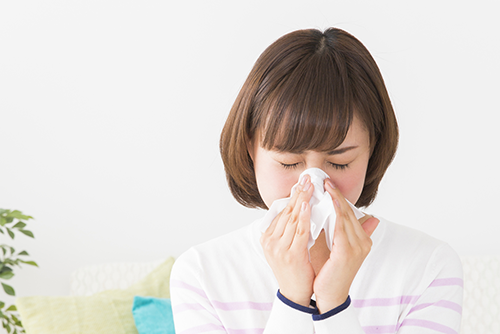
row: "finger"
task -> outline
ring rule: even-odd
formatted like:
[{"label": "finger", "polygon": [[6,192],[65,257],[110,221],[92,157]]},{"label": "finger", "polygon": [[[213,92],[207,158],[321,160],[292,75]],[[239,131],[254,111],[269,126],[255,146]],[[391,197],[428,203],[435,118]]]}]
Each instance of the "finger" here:
[{"label": "finger", "polygon": [[298,211],[301,209],[296,210],[296,204],[299,199],[304,197],[309,199],[312,194],[311,188],[310,177],[309,175],[305,175],[301,180],[299,184],[295,189],[295,191],[287,205],[280,214],[275,226],[271,233],[272,238],[277,239],[282,237],[289,221],[295,219],[298,215]]},{"label": "finger", "polygon": [[292,195],[290,200],[288,204],[291,207],[295,207],[296,204],[300,196],[300,195],[304,190],[308,183],[310,184],[310,176],[306,174],[300,180],[299,184],[295,189],[294,193]]},{"label": "finger", "polygon": [[339,208],[337,212],[337,217],[343,216],[342,224],[344,224],[344,228],[351,244],[357,243],[360,238],[362,239],[366,238],[366,234],[358,220],[355,215],[353,210],[345,198],[339,190],[333,184],[330,179],[325,184],[325,188],[332,197],[333,201],[336,203]]},{"label": "finger", "polygon": [[280,239],[279,240],[280,249],[287,250],[290,248],[295,236],[296,231],[298,223],[298,218],[294,218],[291,214],[290,217],[286,225],[283,233]]},{"label": "finger", "polygon": [[283,247],[289,248],[293,240],[299,221],[299,217],[303,208],[303,203],[309,203],[311,197],[313,192],[314,188],[309,179],[306,179],[305,183],[302,188],[299,194],[292,212],[290,215],[283,234],[282,237]]},{"label": "finger", "polygon": [[283,212],[283,211],[279,213],[278,214],[275,218],[274,218],[269,226],[264,233],[264,235],[268,235],[268,236],[273,234],[277,225],[278,222]]},{"label": "finger", "polygon": [[314,189],[314,185],[310,182],[310,178],[309,175],[306,175],[305,181],[303,185],[300,190],[300,192],[297,197],[292,213],[292,217],[293,219],[298,221],[298,218],[301,211],[303,201],[304,202],[309,202],[312,196]]},{"label": "finger", "polygon": [[[332,198],[337,216],[336,224],[339,224],[343,229],[348,239],[351,244],[357,242],[357,238],[361,237],[359,233],[364,233],[361,228],[361,227],[356,218],[352,209],[349,204],[345,198],[340,192],[333,184],[330,179],[325,182],[325,188]],[[355,230],[358,226],[355,225],[359,225],[360,231]]]},{"label": "finger", "polygon": [[275,218],[276,222],[275,227],[271,234],[270,235],[271,238],[276,239],[280,239],[283,234],[285,230],[287,224],[290,218],[293,209],[294,208],[286,206],[281,213]]},{"label": "finger", "polygon": [[377,227],[380,222],[380,220],[374,217],[370,217],[362,224],[362,228],[366,234],[370,237],[372,237],[371,236]]},{"label": "finger", "polygon": [[351,207],[350,209],[351,213],[350,218],[351,223],[354,231],[358,239],[363,240],[370,238],[362,227],[362,224],[358,220],[354,214],[354,213]]},{"label": "finger", "polygon": [[307,249],[307,245],[309,240],[310,228],[310,218],[311,210],[309,202],[304,201],[301,205],[301,211],[300,209],[299,219],[292,244],[290,248],[297,249],[295,250]]},{"label": "finger", "polygon": [[349,243],[348,237],[347,236],[345,226],[345,218],[342,211],[341,207],[339,206],[339,202],[334,200],[333,205],[334,203],[334,208],[337,216],[335,224],[333,242],[333,244],[341,247],[344,246]]},{"label": "finger", "polygon": [[361,217],[355,225],[355,228],[356,232],[361,239],[366,239],[370,238],[371,235],[377,226],[379,220],[370,215],[366,215],[362,217]]},{"label": "finger", "polygon": [[331,196],[333,201],[337,200],[338,204],[345,214],[349,214],[352,210],[352,209],[347,201],[343,195],[330,179],[326,179],[325,182],[325,189]]}]

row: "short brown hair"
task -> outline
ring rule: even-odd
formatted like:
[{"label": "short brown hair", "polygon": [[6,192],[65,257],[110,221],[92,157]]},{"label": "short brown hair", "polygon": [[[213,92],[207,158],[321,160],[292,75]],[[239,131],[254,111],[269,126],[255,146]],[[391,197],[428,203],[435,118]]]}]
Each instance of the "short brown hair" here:
[{"label": "short brown hair", "polygon": [[248,143],[258,131],[263,148],[292,152],[299,152],[307,150],[331,151],[344,141],[355,112],[368,131],[372,151],[362,192],[355,206],[360,207],[368,206],[375,199],[380,181],[395,155],[398,139],[398,128],[396,118],[381,74],[373,58],[360,41],[345,31],[335,28],[330,28],[323,32],[313,29],[295,31],[280,38],[266,49],[256,62],[234,103],[221,134],[220,149],[230,190],[238,202],[247,207],[267,208],[258,191],[253,163],[248,151]]}]

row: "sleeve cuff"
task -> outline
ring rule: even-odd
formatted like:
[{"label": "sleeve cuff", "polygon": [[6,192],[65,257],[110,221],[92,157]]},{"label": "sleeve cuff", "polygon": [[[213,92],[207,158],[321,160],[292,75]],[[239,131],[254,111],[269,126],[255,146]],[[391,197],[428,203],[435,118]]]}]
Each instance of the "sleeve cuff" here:
[{"label": "sleeve cuff", "polygon": [[279,292],[274,299],[272,309],[266,324],[265,333],[280,333],[295,334],[314,333],[314,323],[312,320],[312,315],[310,311],[302,312],[303,309],[309,309],[306,307],[302,306],[301,311],[293,307],[289,306],[290,304],[283,302],[286,297],[280,297]]},{"label": "sleeve cuff", "polygon": [[325,313],[319,315],[319,311],[314,300],[311,300],[310,307],[307,307],[296,303],[288,299],[280,293],[279,289],[276,296],[286,305],[296,310],[306,313],[311,314],[314,321],[324,320],[333,316],[341,312],[349,307],[351,302],[349,295],[344,303]]},{"label": "sleeve cuff", "polygon": [[315,301],[311,300],[311,304],[309,304],[313,307],[306,307],[302,305],[296,303],[288,299],[285,296],[284,297],[278,289],[277,296],[284,304],[285,304],[292,308],[302,312],[307,313],[314,315],[318,312]]},{"label": "sleeve cuff", "polygon": [[348,308],[350,306],[351,302],[350,296],[349,295],[344,303],[325,313],[319,315],[319,311],[316,313],[312,315],[314,321],[324,320],[341,312]]}]

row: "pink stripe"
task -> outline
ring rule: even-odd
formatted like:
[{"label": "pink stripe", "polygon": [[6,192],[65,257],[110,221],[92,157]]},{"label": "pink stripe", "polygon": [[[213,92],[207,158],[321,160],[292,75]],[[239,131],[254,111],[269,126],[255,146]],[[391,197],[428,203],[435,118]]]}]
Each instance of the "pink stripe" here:
[{"label": "pink stripe", "polygon": [[397,330],[397,326],[393,325],[387,325],[383,326],[363,326],[362,328],[365,333],[366,334],[378,334],[395,333]]},{"label": "pink stripe", "polygon": [[262,334],[264,330],[263,328],[236,329],[225,329],[223,326],[214,324],[205,324],[188,329],[179,333],[182,334],[195,334],[208,332],[213,331],[223,331],[224,333],[235,334]]},{"label": "pink stripe", "polygon": [[188,329],[181,332],[178,334],[195,334],[207,332],[212,331],[221,331],[225,332],[225,328],[223,326],[214,324],[205,324]]},{"label": "pink stripe", "polygon": [[408,314],[410,314],[416,311],[426,308],[430,306],[436,306],[446,308],[457,312],[462,315],[462,306],[456,303],[449,301],[445,300],[441,300],[434,303],[425,303],[417,305],[412,308]]},{"label": "pink stripe", "polygon": [[[272,303],[261,303],[245,302],[225,303],[219,302],[215,302],[211,305],[216,308],[225,311],[231,311],[252,309],[256,310],[265,311],[270,311],[272,308]],[[190,311],[197,311],[204,310],[208,312],[218,319],[219,319],[218,315],[210,309],[205,308],[203,305],[196,303],[184,303],[173,306],[173,313],[176,315],[183,312]]]},{"label": "pink stripe", "polygon": [[[210,301],[212,305],[215,309],[219,309],[225,311],[249,310],[271,311],[273,303],[269,303],[245,302],[228,302]],[[207,309],[200,304],[196,303],[182,303],[174,306],[174,312],[177,314],[185,311],[196,310],[202,310]]]},{"label": "pink stripe", "polygon": [[[261,303],[249,301],[235,302],[227,302],[213,301],[209,300],[214,307],[214,308],[226,311],[242,310],[249,309],[267,311],[271,311],[273,303]],[[181,281],[175,280],[171,280],[170,285],[172,287],[187,289],[196,293],[204,298],[208,300],[209,298],[202,289],[193,286]],[[201,308],[193,308],[194,306],[188,306],[189,304],[183,307],[190,307],[189,309],[196,310],[198,310]],[[180,308],[180,310],[175,312],[182,312],[188,309],[184,309]],[[177,311],[181,305],[175,307]]]},{"label": "pink stripe", "polygon": [[458,286],[463,287],[463,279],[459,278],[442,278],[440,279],[435,279],[430,285],[430,287],[447,286]]},{"label": "pink stripe", "polygon": [[262,334],[264,330],[263,328],[250,328],[248,329],[227,329],[228,333],[231,334]]},{"label": "pink stripe", "polygon": [[[210,301],[212,305],[216,309],[227,311],[248,310],[271,311],[273,303],[269,303],[245,302],[228,302]],[[185,303],[183,304],[179,304],[174,306],[174,312],[177,314],[185,311],[194,310],[202,310],[207,309],[200,304],[196,303]]]},{"label": "pink stripe", "polygon": [[205,310],[205,309],[201,304],[195,303],[184,303],[182,304],[178,304],[174,305],[173,309],[173,313],[176,314],[181,313],[187,311],[192,311]]},{"label": "pink stripe", "polygon": [[205,293],[202,289],[198,288],[184,282],[177,280],[171,280],[170,283],[170,287],[175,287],[180,288],[187,289],[196,293],[202,297],[206,299],[208,299],[207,295]]},{"label": "pink stripe", "polygon": [[447,326],[431,321],[426,320],[410,319],[405,319],[401,325],[401,327],[406,326],[413,326],[431,329],[442,333],[449,334],[458,334],[458,332],[451,328]]},{"label": "pink stripe", "polygon": [[226,311],[246,310],[250,309],[254,310],[269,311],[272,309],[272,303],[261,303],[248,301],[240,302],[227,302],[211,301],[215,308]]},{"label": "pink stripe", "polygon": [[197,303],[184,303],[180,304],[176,304],[172,306],[172,311],[174,315],[175,316],[183,312],[190,311],[205,311],[212,315],[215,319],[216,321],[221,322],[220,318],[212,308],[208,309],[202,305]]},{"label": "pink stripe", "polygon": [[413,296],[402,296],[390,298],[380,298],[364,299],[360,299],[352,300],[352,305],[357,308],[365,307],[386,306],[402,305],[407,304],[411,304],[415,303],[420,296]]}]

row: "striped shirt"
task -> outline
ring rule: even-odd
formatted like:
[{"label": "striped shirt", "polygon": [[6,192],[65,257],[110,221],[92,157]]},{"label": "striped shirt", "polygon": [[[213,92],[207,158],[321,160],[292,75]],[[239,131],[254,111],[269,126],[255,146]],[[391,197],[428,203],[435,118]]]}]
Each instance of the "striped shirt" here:
[{"label": "striped shirt", "polygon": [[171,276],[171,295],[176,334],[206,333],[253,334],[365,333],[370,334],[395,333],[403,334],[418,333],[435,333],[458,334],[460,326],[463,288],[462,267],[459,257],[447,244],[410,228],[395,224],[380,218],[380,223],[372,236],[373,244],[371,252],[365,260],[351,286],[350,293],[351,304],[345,309],[327,319],[313,320],[312,314],[291,307],[277,297],[278,285],[273,273],[266,260],[259,242],[260,235],[259,220],[241,229],[192,248],[179,257],[174,265]]}]

